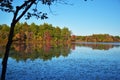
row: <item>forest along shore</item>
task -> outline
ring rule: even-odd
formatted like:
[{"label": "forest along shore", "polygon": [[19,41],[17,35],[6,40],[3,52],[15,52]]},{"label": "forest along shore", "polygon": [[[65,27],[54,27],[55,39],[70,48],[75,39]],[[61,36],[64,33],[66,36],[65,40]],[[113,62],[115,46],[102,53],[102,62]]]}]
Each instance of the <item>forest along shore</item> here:
[{"label": "forest along shore", "polygon": [[[19,23],[19,21],[16,25],[14,32],[13,43],[53,43],[51,44],[56,43],[64,43],[79,42],[120,42],[120,36],[114,36],[107,34],[95,34],[87,36],[72,35],[72,31],[70,31],[67,27],[61,28],[58,26],[54,26],[51,24],[46,23],[39,25],[34,24],[36,23],[31,23],[30,25],[25,22],[23,23]],[[9,33],[10,27],[8,25],[4,24],[0,25],[0,43],[1,45],[5,45],[7,41]]]}]

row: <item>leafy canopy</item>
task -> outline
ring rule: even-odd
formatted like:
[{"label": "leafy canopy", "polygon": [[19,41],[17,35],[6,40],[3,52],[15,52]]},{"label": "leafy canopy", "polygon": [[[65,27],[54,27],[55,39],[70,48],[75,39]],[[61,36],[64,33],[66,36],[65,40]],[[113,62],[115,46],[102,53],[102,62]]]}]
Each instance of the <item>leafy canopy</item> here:
[{"label": "leafy canopy", "polygon": [[42,19],[47,19],[48,17],[47,18],[47,13],[42,13],[44,12],[39,11],[40,4],[39,3],[43,4],[44,5],[51,6],[54,2],[61,3],[59,2],[64,2],[65,4],[65,1],[63,0],[24,0],[20,2],[24,2],[22,4],[18,6],[19,5],[13,5],[13,2],[14,4],[16,0],[0,0],[0,10],[6,12],[11,13],[11,12],[15,14],[15,12],[19,11],[17,12],[22,11],[27,11],[29,7],[30,8],[32,6],[34,6],[30,9],[33,10],[26,13],[26,15],[27,15],[25,19],[29,19],[33,16],[37,18],[37,19],[41,18]]},{"label": "leafy canopy", "polygon": [[[22,2],[22,4],[18,6],[19,5],[14,5],[13,6],[13,2],[15,4],[15,1],[17,2],[17,0],[6,0],[0,0],[0,10],[6,12],[11,13],[11,12],[15,14],[16,11],[18,11],[18,12],[22,10],[24,11],[28,11],[28,9],[32,6],[34,6],[30,9],[33,10],[26,13],[26,15],[27,15],[25,19],[29,19],[33,16],[37,18],[37,19],[41,18],[39,19],[47,19],[48,17],[47,18],[47,13],[43,13],[43,12],[39,10],[40,6],[40,4],[41,4],[45,5],[50,6],[54,3],[57,2],[55,3],[60,3],[67,4],[68,1],[66,0],[24,0],[20,1]],[[88,0],[83,0],[86,1]]]}]

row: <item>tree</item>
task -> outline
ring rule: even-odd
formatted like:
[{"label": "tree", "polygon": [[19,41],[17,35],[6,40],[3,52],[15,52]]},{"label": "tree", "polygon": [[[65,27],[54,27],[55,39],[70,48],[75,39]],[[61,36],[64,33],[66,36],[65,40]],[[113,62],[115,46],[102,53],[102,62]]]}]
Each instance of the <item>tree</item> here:
[{"label": "tree", "polygon": [[65,39],[63,40],[68,40],[70,38],[71,32],[70,30],[69,32],[69,29],[65,27],[61,30],[61,36]]},{"label": "tree", "polygon": [[[7,66],[7,62],[9,54],[10,47],[12,43],[13,40],[11,39],[13,39],[14,31],[15,26],[18,21],[26,14],[26,18],[24,19],[29,19],[33,16],[37,18],[38,20],[38,18],[43,19],[47,19],[48,17],[47,18],[47,13],[43,13],[37,9],[39,8],[37,7],[41,7],[39,5],[40,1],[43,5],[47,5],[49,6],[53,4],[55,2],[61,1],[66,2],[63,0],[29,0],[21,1],[21,5],[13,5],[13,4],[15,0],[0,0],[0,10],[5,12],[12,13],[13,13],[13,18],[11,23],[10,28],[8,39],[8,41],[6,45],[6,48],[4,57],[2,63],[2,71],[1,80],[5,80],[5,75]],[[32,9],[32,12],[29,12],[29,9]]]},{"label": "tree", "polygon": [[[9,54],[10,47],[12,43],[13,40],[11,39],[13,39],[14,31],[15,26],[18,21],[27,13],[26,19],[28,19],[33,16],[37,18],[45,19],[48,18],[47,15],[47,13],[45,13],[39,12],[37,6],[39,2],[40,4],[40,1],[43,5],[47,5],[49,6],[56,1],[59,1],[57,0],[27,0],[23,1],[21,5],[18,6],[17,4],[17,6],[13,5],[14,0],[0,0],[0,10],[5,12],[12,13],[13,13],[13,18],[10,26],[10,30],[7,45],[6,43],[6,48],[4,57],[2,63],[2,69],[1,80],[5,80],[5,75],[7,66],[7,62]],[[35,7],[31,10],[34,12],[28,12],[29,9],[32,8],[33,5]]]},{"label": "tree", "polygon": [[0,40],[1,38],[0,42],[4,42],[8,40],[7,39],[9,32],[8,34],[9,30],[9,29],[8,25],[4,24],[2,25],[0,25]]},{"label": "tree", "polygon": [[61,29],[57,26],[54,31],[54,35],[55,41],[58,41],[60,39],[61,35]]}]

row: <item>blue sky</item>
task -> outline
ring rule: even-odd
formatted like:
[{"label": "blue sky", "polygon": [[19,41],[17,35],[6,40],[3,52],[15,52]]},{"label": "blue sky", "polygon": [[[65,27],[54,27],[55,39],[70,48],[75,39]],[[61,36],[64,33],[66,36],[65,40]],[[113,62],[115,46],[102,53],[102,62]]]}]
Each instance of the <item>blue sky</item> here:
[{"label": "blue sky", "polygon": [[[25,21],[30,24],[31,23],[33,22],[39,25],[39,24],[43,24],[45,22],[53,25],[54,26],[58,26],[62,28],[64,27],[68,27],[72,32],[72,34],[79,35],[87,35],[98,34],[102,34],[119,35],[120,37],[120,0],[89,0],[85,2],[84,0],[67,0],[70,2],[67,2],[74,5],[72,5],[58,4],[58,3],[51,6],[52,14],[50,11],[48,7],[46,6],[39,7],[41,8],[39,9],[48,13],[48,17],[50,17],[46,20],[38,20],[34,18],[30,18],[32,19],[26,21],[23,17],[20,21],[21,22],[25,22]],[[4,13],[0,11],[0,24],[6,24],[10,25],[11,20],[13,15],[12,14]],[[18,4],[20,3],[18,2],[17,2]]]}]

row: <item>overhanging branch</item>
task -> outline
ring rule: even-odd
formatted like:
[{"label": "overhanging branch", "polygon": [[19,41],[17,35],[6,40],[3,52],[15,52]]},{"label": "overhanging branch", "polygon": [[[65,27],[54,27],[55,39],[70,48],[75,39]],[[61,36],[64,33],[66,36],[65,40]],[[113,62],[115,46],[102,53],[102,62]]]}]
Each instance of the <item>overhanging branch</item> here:
[{"label": "overhanging branch", "polygon": [[16,20],[16,22],[18,22],[28,10],[33,4],[35,1],[36,0],[32,0],[34,1],[30,1],[32,2],[27,6],[26,7],[24,10]]}]

